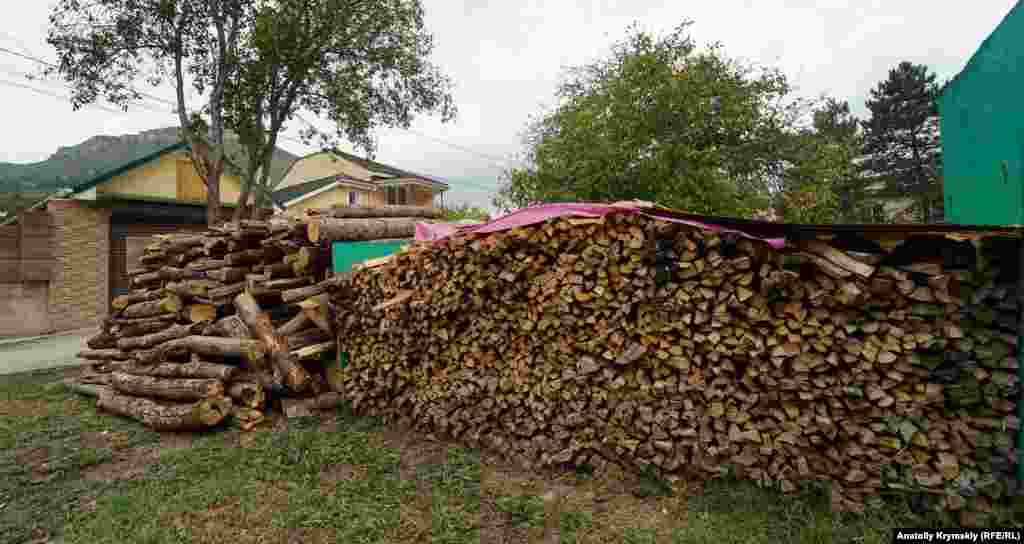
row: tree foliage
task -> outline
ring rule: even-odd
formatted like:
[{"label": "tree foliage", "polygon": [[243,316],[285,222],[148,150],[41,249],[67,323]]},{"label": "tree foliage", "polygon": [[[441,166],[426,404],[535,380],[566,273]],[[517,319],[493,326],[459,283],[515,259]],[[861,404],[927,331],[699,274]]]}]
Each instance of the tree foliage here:
[{"label": "tree foliage", "polygon": [[474,206],[466,202],[445,209],[443,220],[452,222],[466,220],[477,221],[486,221],[490,219],[490,213],[483,208]]},{"label": "tree foliage", "polygon": [[[57,51],[57,66],[44,70],[47,75],[57,74],[72,87],[71,101],[74,110],[102,99],[125,109],[144,95],[135,88],[142,80],[154,86],[169,80],[175,84],[177,110],[183,138],[189,143],[191,157],[208,189],[208,221],[213,224],[220,203],[218,182],[224,167],[223,141],[224,127],[222,118],[224,91],[228,79],[232,77],[241,27],[249,2],[245,0],[90,0],[59,0],[51,13],[47,41]],[[186,103],[185,90],[190,84],[206,100],[200,105]]]},{"label": "tree foliage", "polygon": [[889,71],[888,78],[882,81],[873,89],[866,104],[871,116],[862,124],[865,131],[865,152],[868,158],[865,164],[869,177],[882,181],[888,196],[912,196],[920,204],[922,219],[928,220],[927,216],[942,205],[940,172],[939,121],[936,102],[940,89],[935,76],[926,66],[903,62]]},{"label": "tree foliage", "polygon": [[719,44],[698,51],[687,32],[690,22],[685,22],[661,38],[631,27],[624,39],[614,44],[610,56],[569,70],[558,88],[559,106],[529,124],[525,137],[528,168],[510,170],[495,205],[503,210],[555,199],[602,201],[639,198],[697,213],[747,215],[772,203],[787,186],[787,171],[800,157],[805,147],[796,126],[808,103],[790,98],[788,81],[779,70],[754,68],[727,57]]},{"label": "tree foliage", "polygon": [[343,138],[372,155],[375,149],[374,130],[382,126],[408,127],[417,113],[439,113],[445,122],[455,116],[450,80],[428,60],[432,50],[432,38],[425,28],[420,0],[282,0],[257,2],[245,29],[238,59],[237,78],[229,82],[226,107],[229,124],[245,146],[247,167],[240,204],[247,201],[249,190],[254,190],[258,199],[265,199],[269,189],[269,164],[280,133],[300,110],[328,119],[337,129],[332,133],[322,133],[309,125],[301,132],[307,143],[317,137],[324,148],[332,148]]}]

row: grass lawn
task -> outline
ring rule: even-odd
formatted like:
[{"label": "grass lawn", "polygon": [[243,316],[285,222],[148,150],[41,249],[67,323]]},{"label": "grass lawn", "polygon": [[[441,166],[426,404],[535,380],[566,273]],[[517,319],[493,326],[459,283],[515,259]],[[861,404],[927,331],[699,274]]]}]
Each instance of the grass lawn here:
[{"label": "grass lawn", "polygon": [[[280,421],[248,434],[231,427],[202,434],[153,433],[126,419],[97,413],[91,401],[67,393],[58,381],[72,369],[3,377],[0,397],[0,543],[45,542],[50,538],[79,543],[171,542],[520,543],[770,543],[891,542],[893,527],[954,526],[955,522],[934,517],[917,518],[902,501],[890,501],[862,516],[831,514],[827,494],[790,497],[748,483],[725,480],[690,486],[677,484],[674,491],[649,480],[625,474],[589,475],[585,473],[528,472],[458,445],[382,426],[370,418],[355,417],[343,411],[301,420]],[[987,526],[1020,525],[1024,517],[1004,508]]]}]

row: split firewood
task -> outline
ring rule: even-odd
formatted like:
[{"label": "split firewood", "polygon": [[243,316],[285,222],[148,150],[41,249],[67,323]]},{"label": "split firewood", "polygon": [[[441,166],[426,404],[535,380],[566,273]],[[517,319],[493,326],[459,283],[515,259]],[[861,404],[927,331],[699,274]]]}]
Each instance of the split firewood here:
[{"label": "split firewood", "polygon": [[97,407],[102,410],[135,419],[154,430],[161,431],[188,431],[205,429],[219,424],[231,411],[232,404],[230,398],[207,398],[191,404],[161,404],[148,399],[119,394],[115,392],[101,390],[98,398]]},{"label": "split firewood", "polygon": [[137,375],[119,372],[113,372],[110,381],[113,388],[122,393],[142,397],[151,397],[179,401],[189,401],[210,398],[222,397],[225,393],[223,382],[217,379],[169,378]]}]

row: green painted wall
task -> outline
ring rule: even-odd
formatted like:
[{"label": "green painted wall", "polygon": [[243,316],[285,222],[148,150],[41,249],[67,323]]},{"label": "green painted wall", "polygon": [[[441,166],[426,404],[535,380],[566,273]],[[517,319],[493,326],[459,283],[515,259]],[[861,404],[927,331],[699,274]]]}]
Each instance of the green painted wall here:
[{"label": "green painted wall", "polygon": [[350,272],[353,265],[369,260],[390,255],[400,250],[404,246],[410,244],[412,240],[383,240],[379,241],[351,242],[334,242],[332,246],[333,273],[340,273]]},{"label": "green painted wall", "polygon": [[1003,21],[981,45],[964,69],[946,89],[939,102],[946,221],[959,224],[996,225],[1024,224],[1024,97],[1024,2],[1018,2]]}]

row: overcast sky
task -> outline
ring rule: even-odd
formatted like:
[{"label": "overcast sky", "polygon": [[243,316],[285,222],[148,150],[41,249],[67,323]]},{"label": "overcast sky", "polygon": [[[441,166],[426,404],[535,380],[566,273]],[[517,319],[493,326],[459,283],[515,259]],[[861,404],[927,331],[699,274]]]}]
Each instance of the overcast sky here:
[{"label": "overcast sky", "polygon": [[[850,101],[856,113],[865,114],[864,97],[902,59],[928,65],[942,79],[954,76],[1018,0],[975,0],[967,2],[852,0],[717,0],[713,2],[645,1],[592,1],[424,0],[428,28],[435,35],[434,61],[455,80],[454,96],[461,114],[457,122],[444,125],[431,118],[418,119],[410,131],[380,131],[377,161],[447,179],[452,187],[445,200],[486,204],[496,189],[500,173],[522,149],[520,135],[529,117],[553,105],[553,93],[563,66],[583,64],[605,53],[633,21],[653,32],[667,31],[685,19],[693,20],[692,33],[700,45],[719,40],[729,55],[783,68],[801,96],[831,95]],[[151,101],[126,113],[95,107],[74,112],[66,99],[67,90],[58,83],[26,81],[23,74],[39,69],[35,63],[0,51],[0,107],[5,128],[0,135],[0,161],[31,162],[45,159],[59,147],[77,144],[97,134],[120,135],[177,124],[169,105]],[[55,55],[44,40],[52,1],[18,2],[18,9],[5,10],[0,42],[2,48],[51,61]],[[299,127],[292,127],[281,147],[300,156],[314,150],[293,139]],[[171,98],[170,88],[150,90],[150,94]]]}]

